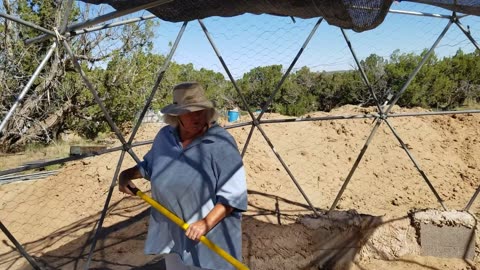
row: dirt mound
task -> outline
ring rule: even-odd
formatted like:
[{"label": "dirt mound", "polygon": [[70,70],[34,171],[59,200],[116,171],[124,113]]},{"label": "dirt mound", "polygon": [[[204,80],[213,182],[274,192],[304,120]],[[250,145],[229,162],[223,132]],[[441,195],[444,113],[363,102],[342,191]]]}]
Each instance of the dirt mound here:
[{"label": "dirt mound", "polygon": [[[248,178],[249,206],[244,223],[244,260],[254,269],[316,269],[333,265],[332,262],[340,262],[340,268],[363,269],[409,269],[419,265],[429,269],[466,269],[472,265],[461,260],[418,257],[418,245],[407,214],[414,209],[442,209],[432,191],[388,126],[381,123],[334,211],[340,216],[314,218],[307,202],[259,131],[255,130],[247,148],[244,160]],[[1,185],[0,212],[4,224],[31,254],[39,258],[47,265],[65,269],[80,269],[89,250],[91,234],[112,184],[112,179],[120,154],[114,153],[67,164],[58,175],[38,181]],[[261,126],[284,163],[312,204],[323,215],[331,206],[370,134],[375,120],[368,118],[358,119],[266,124]],[[480,115],[476,114],[390,118],[389,122],[432,185],[448,209],[463,210],[480,184]],[[111,230],[99,242],[92,266],[113,269],[127,269],[147,263],[151,258],[141,255],[141,245],[146,227],[146,219],[138,216],[148,208],[140,201],[123,196],[114,189],[108,215],[103,225]],[[24,262],[3,234],[0,246],[0,269],[19,269]],[[310,117],[340,115],[375,114],[375,108],[345,106],[328,113],[311,113]],[[136,141],[152,140],[161,125],[147,124],[140,128]],[[251,127],[228,129],[236,139],[240,150],[245,146]],[[419,108],[409,109],[394,107],[393,113],[421,112]],[[478,217],[480,207],[477,199],[469,211]],[[140,158],[146,153],[148,145],[134,149]],[[134,166],[134,160],[126,155],[123,168]],[[279,119],[285,116],[266,113],[263,119]],[[139,185],[144,190],[148,190],[148,182]],[[132,223],[135,217],[142,222]],[[390,262],[380,259],[396,259]]]}]

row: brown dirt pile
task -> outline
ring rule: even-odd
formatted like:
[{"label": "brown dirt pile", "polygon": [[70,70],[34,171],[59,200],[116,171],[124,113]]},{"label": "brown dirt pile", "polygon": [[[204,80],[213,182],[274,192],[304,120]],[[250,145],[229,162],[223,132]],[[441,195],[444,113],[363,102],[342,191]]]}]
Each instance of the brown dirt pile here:
[{"label": "brown dirt pile", "polygon": [[[330,207],[364,145],[374,125],[372,119],[344,120],[271,124],[263,124],[262,128],[302,189],[321,216],[314,217],[306,201],[258,130],[254,132],[244,158],[248,177],[249,209],[244,218],[244,261],[253,269],[435,269],[473,269],[475,262],[418,256],[419,247],[407,214],[414,209],[441,208],[434,195],[386,124],[381,124],[331,217],[323,215]],[[35,181],[0,185],[0,214],[2,222],[29,252],[50,268],[81,269],[90,248],[91,234],[104,204],[120,154],[114,153],[67,164],[58,175]],[[480,184],[480,114],[410,117],[388,119],[449,209],[462,210]],[[115,189],[101,236],[91,266],[97,269],[128,269],[141,266],[153,259],[141,253],[147,225],[147,207],[140,199],[124,197]],[[0,269],[28,269],[6,237],[0,233]],[[327,113],[313,113],[310,117],[372,113],[375,109],[346,106]],[[153,139],[160,125],[146,124],[139,131],[137,141]],[[242,151],[251,127],[229,129]],[[478,200],[473,204],[470,212],[479,217],[480,207]],[[394,113],[423,111],[420,109],[403,109],[396,107]],[[134,148],[140,159],[149,147]],[[127,154],[122,169],[135,164]],[[284,118],[280,115],[266,114],[264,119]],[[148,182],[137,181],[143,190],[148,190]]]}]

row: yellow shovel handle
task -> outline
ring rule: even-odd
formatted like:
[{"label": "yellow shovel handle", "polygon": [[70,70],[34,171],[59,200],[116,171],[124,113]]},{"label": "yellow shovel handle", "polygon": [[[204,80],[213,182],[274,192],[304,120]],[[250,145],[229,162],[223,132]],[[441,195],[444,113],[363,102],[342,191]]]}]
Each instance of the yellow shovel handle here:
[{"label": "yellow shovel handle", "polygon": [[[166,208],[161,205],[153,199],[135,187],[131,187],[127,185],[127,186],[130,191],[138,196],[149,204],[173,222],[179,226],[184,230],[188,230],[189,224],[185,222],[170,211]],[[237,269],[244,270],[248,270],[249,268],[243,264],[224,250],[220,247],[215,244],[207,238],[205,236],[201,236],[200,241],[209,248],[231,264]]]}]

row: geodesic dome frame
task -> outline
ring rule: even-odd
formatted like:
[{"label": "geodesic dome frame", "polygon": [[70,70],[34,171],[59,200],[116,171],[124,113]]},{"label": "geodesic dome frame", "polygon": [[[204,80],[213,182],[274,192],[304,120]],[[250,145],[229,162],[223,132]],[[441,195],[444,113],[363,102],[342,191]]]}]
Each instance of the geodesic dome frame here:
[{"label": "geodesic dome frame", "polygon": [[[367,4],[363,2],[316,1],[299,7],[295,1],[284,0],[275,6],[266,1],[257,2],[256,4],[236,6],[215,1],[170,1],[166,0],[154,1],[137,1],[133,4],[129,1],[109,0],[104,1],[88,0],[83,2],[99,4],[104,2],[111,5],[118,10],[81,23],[68,25],[67,19],[73,0],[66,1],[66,12],[59,27],[50,30],[7,14],[0,13],[1,17],[29,26],[46,34],[25,42],[30,43],[53,38],[55,39],[45,57],[33,74],[29,82],[23,89],[12,107],[0,124],[0,133],[12,115],[38,75],[58,46],[64,46],[87,87],[93,95],[105,116],[107,122],[123,146],[100,151],[98,155],[117,151],[121,153],[102,212],[95,230],[86,267],[88,267],[95,249],[96,240],[101,232],[103,223],[125,154],[128,153],[137,162],[141,162],[132,148],[152,142],[133,143],[136,134],[162,80],[189,21],[196,19],[200,25],[227,75],[248,111],[251,121],[228,126],[225,128],[251,127],[248,137],[242,150],[242,157],[246,152],[255,128],[259,131],[315,215],[319,215],[317,209],[311,202],[262,127],[262,124],[273,123],[337,120],[343,120],[363,118],[374,119],[374,125],[370,133],[329,210],[332,211],[337,205],[381,124],[385,123],[398,141],[443,209],[447,210],[444,202],[427,176],[389,120],[390,117],[401,117],[448,114],[480,113],[480,110],[432,112],[403,114],[391,114],[392,109],[450,28],[454,24],[463,32],[476,48],[480,51],[480,45],[461,23],[462,16],[456,12],[473,15],[480,15],[480,1],[471,1],[466,4],[459,4],[455,1],[414,1],[443,7],[453,11],[452,15],[443,15],[390,10],[390,12],[447,19],[449,22],[424,56],[398,93],[388,101],[388,106],[384,104],[376,97],[372,87],[358,59],[344,28],[362,31],[374,28],[382,22],[392,1],[374,1]],[[83,71],[70,46],[68,38],[73,36],[129,23],[150,19],[156,17],[173,21],[184,21],[176,39],[157,78],[155,85],[150,94],[129,138],[125,138],[110,116],[95,87]],[[377,113],[371,114],[268,120],[262,120],[264,113],[272,103],[274,97],[283,84],[324,19],[329,23],[339,27],[361,74],[362,79],[376,103]],[[260,114],[256,116],[248,107],[242,93],[202,19],[211,16],[234,16],[246,12],[258,14],[265,13],[306,18],[320,17],[267,101],[262,107]],[[54,160],[43,163],[2,171],[0,176],[89,157],[90,154]],[[9,231],[0,221],[0,228],[35,269],[41,269],[35,261]],[[150,10],[154,15],[109,24],[99,25],[104,22],[144,9]],[[479,186],[463,210],[468,211],[480,192]]]}]

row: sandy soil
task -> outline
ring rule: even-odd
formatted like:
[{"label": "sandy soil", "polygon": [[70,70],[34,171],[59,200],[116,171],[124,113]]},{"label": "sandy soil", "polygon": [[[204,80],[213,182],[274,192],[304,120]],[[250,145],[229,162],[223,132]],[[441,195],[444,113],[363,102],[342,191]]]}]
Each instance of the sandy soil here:
[{"label": "sandy soil", "polygon": [[[248,176],[249,210],[244,216],[243,261],[253,269],[477,269],[480,264],[478,257],[480,247],[476,246],[474,260],[420,256],[422,249],[419,244],[418,233],[412,225],[411,214],[426,209],[441,209],[441,205],[386,124],[381,124],[333,212],[326,216],[374,126],[372,119],[345,120],[266,124],[262,125],[263,130],[318,214],[314,213],[305,199],[259,131],[255,129],[244,159]],[[36,260],[47,269],[82,269],[91,247],[92,231],[96,225],[112,185],[112,179],[121,153],[113,153],[66,164],[58,175],[40,180],[0,185],[0,211],[1,221]],[[463,210],[480,184],[480,114],[389,118],[390,122],[428,178],[449,210]],[[113,189],[111,200],[91,265],[91,269],[147,269],[144,265],[155,259],[141,254],[147,226],[148,206],[138,198],[125,196]],[[0,234],[0,269],[30,269],[30,265],[19,254],[4,234]],[[375,109],[346,106],[327,113],[313,113],[309,117],[372,113]],[[138,134],[136,141],[152,140],[160,124],[144,124]],[[241,151],[246,143],[250,127],[229,129],[235,137]],[[480,216],[480,205],[477,199],[469,209],[474,218]],[[135,163],[127,153],[122,168],[127,168]],[[135,148],[135,152],[140,158],[147,151],[148,146]],[[423,111],[421,109],[401,109],[396,107],[394,113]],[[279,119],[280,115],[266,114],[264,119]],[[142,190],[149,191],[148,183],[140,181]]]}]

